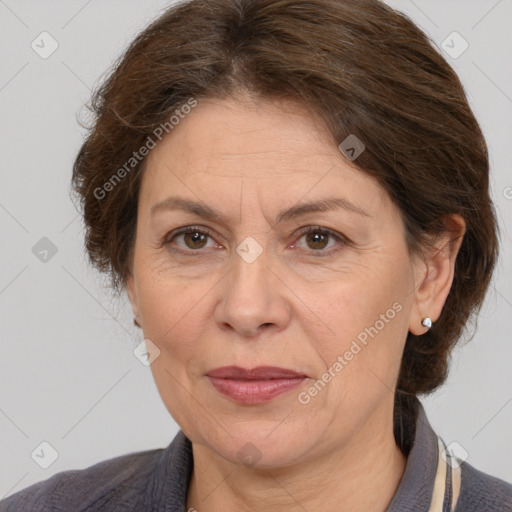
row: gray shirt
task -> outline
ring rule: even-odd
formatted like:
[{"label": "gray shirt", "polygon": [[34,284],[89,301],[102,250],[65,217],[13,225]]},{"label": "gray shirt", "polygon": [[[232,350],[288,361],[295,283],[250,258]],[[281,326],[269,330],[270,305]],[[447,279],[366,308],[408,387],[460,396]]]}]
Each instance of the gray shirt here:
[{"label": "gray shirt", "polygon": [[[191,441],[180,430],[167,448],[127,454],[98,463],[85,469],[64,471],[16,493],[0,502],[0,512],[15,512],[144,511],[186,512],[186,498],[193,465]],[[427,419],[421,403],[416,401],[416,419],[404,427],[410,430],[410,446],[401,447],[408,454],[406,468],[396,492],[386,512],[503,512],[512,511],[512,485],[504,481],[481,472],[465,462],[460,463],[444,451],[444,444],[433,431]],[[457,498],[456,508],[452,509],[452,501]]]}]

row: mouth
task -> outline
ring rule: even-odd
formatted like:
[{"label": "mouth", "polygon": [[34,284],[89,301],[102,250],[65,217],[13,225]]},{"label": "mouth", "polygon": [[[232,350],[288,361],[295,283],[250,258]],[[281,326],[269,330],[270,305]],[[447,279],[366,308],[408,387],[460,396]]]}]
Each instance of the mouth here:
[{"label": "mouth", "polygon": [[282,394],[290,391],[298,386],[306,380],[309,376],[288,369],[273,367],[259,367],[249,370],[235,366],[218,368],[207,373],[208,378],[217,391],[237,403],[250,405],[254,405],[271,401],[276,397]]}]

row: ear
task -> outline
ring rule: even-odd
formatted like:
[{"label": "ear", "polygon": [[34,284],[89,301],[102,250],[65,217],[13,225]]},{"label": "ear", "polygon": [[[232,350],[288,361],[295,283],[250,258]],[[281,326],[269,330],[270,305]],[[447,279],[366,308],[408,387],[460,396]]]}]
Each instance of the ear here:
[{"label": "ear", "polygon": [[445,231],[435,236],[431,245],[422,256],[418,256],[417,267],[415,274],[415,301],[410,320],[409,331],[417,336],[423,334],[429,329],[422,325],[423,318],[429,317],[434,324],[440,316],[454,278],[455,263],[465,232],[465,222],[460,215],[453,214],[442,219],[445,226]]},{"label": "ear", "polygon": [[126,288],[129,300],[132,306],[132,310],[134,315],[134,317],[138,317],[140,312],[138,305],[137,294],[134,277],[130,274],[127,278],[126,283]]}]

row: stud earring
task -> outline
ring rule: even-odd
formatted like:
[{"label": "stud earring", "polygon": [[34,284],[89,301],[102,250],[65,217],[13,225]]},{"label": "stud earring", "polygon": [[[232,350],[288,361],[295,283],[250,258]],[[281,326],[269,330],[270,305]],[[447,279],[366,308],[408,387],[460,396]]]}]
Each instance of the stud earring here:
[{"label": "stud earring", "polygon": [[432,322],[430,318],[428,317],[427,317],[422,320],[422,325],[428,329],[430,329],[432,326]]}]

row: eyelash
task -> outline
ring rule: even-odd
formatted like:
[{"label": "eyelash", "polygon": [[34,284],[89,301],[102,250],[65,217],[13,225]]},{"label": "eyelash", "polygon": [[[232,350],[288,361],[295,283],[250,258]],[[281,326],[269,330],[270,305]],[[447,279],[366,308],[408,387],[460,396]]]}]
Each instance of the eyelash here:
[{"label": "eyelash", "polygon": [[[164,239],[160,247],[169,246],[173,240],[182,234],[193,233],[198,233],[213,238],[211,233],[208,229],[197,226],[188,226],[177,231],[169,233]],[[306,229],[302,230],[299,236],[299,240],[304,236],[310,233],[315,233],[329,236],[333,238],[342,245],[348,245],[350,240],[326,228],[323,228],[319,226],[308,226]],[[316,257],[328,257],[341,250],[339,247],[326,250],[310,250],[310,255]],[[174,248],[174,250],[186,255],[201,256],[201,250],[184,250],[180,248]]]}]

